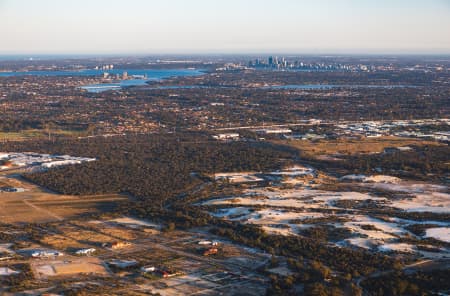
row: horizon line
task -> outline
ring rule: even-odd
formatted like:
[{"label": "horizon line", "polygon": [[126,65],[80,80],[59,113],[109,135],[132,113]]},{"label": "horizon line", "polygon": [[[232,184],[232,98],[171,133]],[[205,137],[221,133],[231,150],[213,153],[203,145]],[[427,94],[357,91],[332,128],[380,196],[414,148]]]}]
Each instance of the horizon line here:
[{"label": "horizon line", "polygon": [[32,56],[40,57],[63,56],[67,57],[80,56],[99,56],[97,57],[106,56],[126,57],[137,56],[240,56],[263,56],[278,55],[299,56],[303,55],[310,56],[450,56],[450,51],[442,52],[388,52],[390,51],[382,52],[335,52],[331,51],[327,52],[312,52],[308,51],[302,52],[283,52],[279,51],[267,52],[238,52],[240,51],[232,52],[202,52],[200,51],[196,52],[187,52],[183,53],[179,52],[66,52],[68,53],[60,52],[40,52],[36,53],[30,52],[20,53],[0,52],[0,56],[7,57],[34,57]]}]

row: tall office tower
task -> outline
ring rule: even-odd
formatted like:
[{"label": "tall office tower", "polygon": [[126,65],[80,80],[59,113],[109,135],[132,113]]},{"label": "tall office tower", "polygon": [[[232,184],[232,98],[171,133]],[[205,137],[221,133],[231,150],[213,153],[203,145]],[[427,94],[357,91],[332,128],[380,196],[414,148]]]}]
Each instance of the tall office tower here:
[{"label": "tall office tower", "polygon": [[268,63],[270,66],[273,65],[273,58],[271,55],[268,60]]}]

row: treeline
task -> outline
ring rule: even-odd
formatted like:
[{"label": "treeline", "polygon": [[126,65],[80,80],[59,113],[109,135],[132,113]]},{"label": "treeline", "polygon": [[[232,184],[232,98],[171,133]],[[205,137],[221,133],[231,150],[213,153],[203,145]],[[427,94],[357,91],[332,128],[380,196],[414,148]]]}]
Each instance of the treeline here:
[{"label": "treeline", "polygon": [[420,179],[425,176],[432,177],[442,177],[444,178],[449,176],[449,171],[450,149],[448,145],[438,146],[415,146],[412,151],[400,152],[385,154],[374,154],[354,157],[347,163],[366,171],[369,172],[377,167],[381,168],[385,171],[392,172],[395,174],[406,174],[411,177]]},{"label": "treeline", "polygon": [[49,131],[58,130],[83,131],[88,131],[93,129],[95,126],[87,124],[83,124],[76,122],[69,122],[48,120],[41,118],[35,117],[35,119],[29,118],[18,119],[17,117],[13,116],[2,115],[4,116],[0,118],[0,132],[19,132],[32,129],[41,130],[45,129]]},{"label": "treeline", "polygon": [[399,272],[380,277],[368,279],[362,282],[362,286],[368,291],[368,295],[378,296],[393,295],[391,296],[410,295],[447,295],[450,291],[450,273],[448,269],[426,272],[418,272],[413,274],[407,275],[404,273]]},{"label": "treeline", "polygon": [[321,169],[341,175],[350,174],[365,174],[370,175],[375,173],[380,174],[379,168],[382,173],[400,177],[405,177],[409,179],[437,181],[439,180],[444,181],[450,177],[449,171],[450,147],[447,145],[425,145],[423,146],[412,146],[414,150],[401,152],[374,154],[366,154],[347,156],[339,156],[345,161],[319,161],[306,155],[302,155],[302,159],[318,169]]},{"label": "treeline", "polygon": [[41,129],[45,126],[44,125],[43,121],[39,120],[18,119],[12,118],[1,118],[0,123],[0,131],[3,132],[18,132],[22,130],[33,129]]}]

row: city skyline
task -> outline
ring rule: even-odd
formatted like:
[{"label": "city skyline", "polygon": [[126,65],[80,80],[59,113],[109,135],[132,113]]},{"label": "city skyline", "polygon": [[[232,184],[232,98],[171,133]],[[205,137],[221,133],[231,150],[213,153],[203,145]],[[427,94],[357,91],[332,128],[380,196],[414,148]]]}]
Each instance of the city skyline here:
[{"label": "city skyline", "polygon": [[450,54],[450,3],[444,0],[418,1],[383,1],[355,0],[333,1],[328,0],[310,1],[283,0],[279,1],[217,1],[195,0],[189,2],[180,0],[158,1],[131,0],[125,4],[121,1],[88,1],[46,0],[40,1],[18,0],[0,0],[0,32],[2,36],[1,54],[195,54],[269,53],[288,54],[303,53],[322,54]]}]

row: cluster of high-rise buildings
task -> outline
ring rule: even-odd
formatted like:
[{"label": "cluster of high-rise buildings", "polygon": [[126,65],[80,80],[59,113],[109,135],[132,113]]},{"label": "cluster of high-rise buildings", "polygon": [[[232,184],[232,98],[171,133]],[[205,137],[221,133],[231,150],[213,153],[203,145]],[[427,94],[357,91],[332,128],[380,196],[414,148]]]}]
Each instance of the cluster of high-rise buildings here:
[{"label": "cluster of high-rise buildings", "polygon": [[285,57],[270,56],[267,60],[260,59],[250,60],[248,66],[251,68],[262,68],[280,70],[289,70],[287,69],[296,70],[328,70],[355,71],[355,70],[362,71],[368,71],[369,67],[365,65],[347,65],[336,63],[313,62],[307,63],[298,60],[292,61],[293,60],[288,61]]},{"label": "cluster of high-rise buildings", "polygon": [[97,66],[93,69],[98,70],[112,70],[114,69],[114,65],[112,64],[110,65],[105,65]]}]

